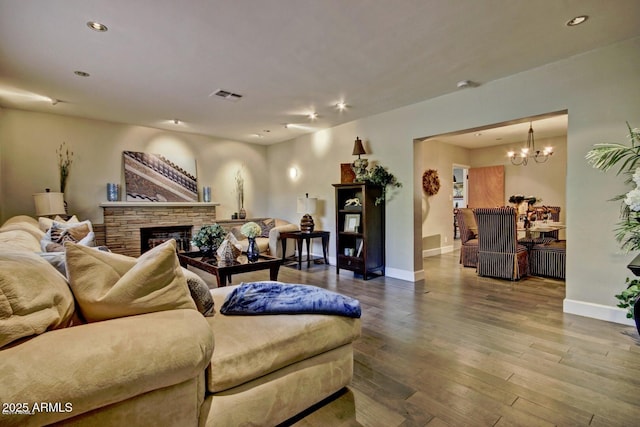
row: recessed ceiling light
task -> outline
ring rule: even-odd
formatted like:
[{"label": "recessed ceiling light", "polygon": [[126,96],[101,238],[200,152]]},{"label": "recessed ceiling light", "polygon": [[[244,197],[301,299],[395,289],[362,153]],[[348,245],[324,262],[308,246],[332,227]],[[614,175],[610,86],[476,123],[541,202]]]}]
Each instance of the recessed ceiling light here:
[{"label": "recessed ceiling light", "polygon": [[457,88],[463,89],[464,88],[473,88],[478,86],[478,83],[475,82],[470,80],[462,80],[458,82],[457,83]]},{"label": "recessed ceiling light", "polygon": [[262,135],[258,133],[254,134],[253,135],[253,136],[259,138],[263,138],[263,135]]},{"label": "recessed ceiling light", "polygon": [[336,108],[340,111],[342,111],[346,110],[347,106],[347,104],[343,101],[341,101],[336,104]]},{"label": "recessed ceiling light", "polygon": [[588,16],[586,15],[579,15],[581,16],[577,16],[566,22],[566,25],[571,27],[572,26],[576,26],[581,24],[585,22],[588,18]]},{"label": "recessed ceiling light", "polygon": [[98,22],[93,21],[89,21],[86,25],[91,29],[98,32],[105,32],[109,29],[105,25]]},{"label": "recessed ceiling light", "polygon": [[315,112],[311,112],[313,113],[309,113],[308,118],[312,120],[314,120],[318,118],[318,114]]},{"label": "recessed ceiling light", "polygon": [[176,125],[182,124],[181,123],[181,121],[180,120],[176,118],[177,119],[173,119],[173,123]]},{"label": "recessed ceiling light", "polygon": [[76,70],[78,71],[74,71],[74,74],[81,77],[89,77],[90,75],[89,73],[82,71]]},{"label": "recessed ceiling light", "polygon": [[283,125],[285,129],[288,129],[289,128],[289,124],[286,123]]}]

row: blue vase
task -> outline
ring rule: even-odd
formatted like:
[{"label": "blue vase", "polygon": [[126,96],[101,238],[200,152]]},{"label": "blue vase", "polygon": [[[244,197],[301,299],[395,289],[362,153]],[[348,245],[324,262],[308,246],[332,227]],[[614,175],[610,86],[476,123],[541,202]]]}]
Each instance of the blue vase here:
[{"label": "blue vase", "polygon": [[257,244],[255,240],[255,238],[248,238],[249,243],[248,245],[247,254],[247,258],[249,262],[254,262],[258,260],[259,256],[259,249]]}]

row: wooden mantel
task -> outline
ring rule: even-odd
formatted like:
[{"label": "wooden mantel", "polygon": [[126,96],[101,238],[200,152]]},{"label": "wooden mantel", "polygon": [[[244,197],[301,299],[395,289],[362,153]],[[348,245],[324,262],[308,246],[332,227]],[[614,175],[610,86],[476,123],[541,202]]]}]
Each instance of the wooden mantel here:
[{"label": "wooden mantel", "polygon": [[189,207],[218,206],[221,204],[217,202],[133,202],[121,201],[119,202],[104,202],[100,203],[100,207],[126,208],[139,207],[152,208],[175,207]]},{"label": "wooden mantel", "polygon": [[123,202],[103,202],[99,204],[104,210],[105,243],[112,252],[135,257],[141,254],[141,229],[174,226],[192,226],[192,233],[196,233],[204,225],[211,224],[216,221],[216,206],[221,205],[216,202]]}]

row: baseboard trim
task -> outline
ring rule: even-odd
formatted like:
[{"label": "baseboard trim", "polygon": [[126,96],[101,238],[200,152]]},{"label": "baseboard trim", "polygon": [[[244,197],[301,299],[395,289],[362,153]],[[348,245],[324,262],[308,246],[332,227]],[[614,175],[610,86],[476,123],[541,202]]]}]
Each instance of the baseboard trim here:
[{"label": "baseboard trim", "polygon": [[385,267],[385,276],[411,282],[415,282],[424,279],[424,270],[412,271],[397,269],[393,268]]},{"label": "baseboard trim", "polygon": [[424,250],[423,249],[422,256],[424,258],[441,255],[442,254],[449,253],[454,251],[454,247],[453,245],[449,245],[447,246],[443,246],[443,247]]},{"label": "baseboard trim", "polygon": [[[414,272],[406,270],[393,268],[385,267],[385,277],[388,277],[402,280],[412,282],[416,282],[424,279],[424,270],[419,270]],[[334,267],[336,266],[336,257],[328,257],[330,265]],[[349,270],[341,269],[341,273],[344,271],[350,272]]]},{"label": "baseboard trim", "polygon": [[616,307],[609,306],[581,301],[573,300],[565,298],[563,302],[563,312],[597,319],[626,325],[635,326],[635,320],[626,318],[626,310]]}]

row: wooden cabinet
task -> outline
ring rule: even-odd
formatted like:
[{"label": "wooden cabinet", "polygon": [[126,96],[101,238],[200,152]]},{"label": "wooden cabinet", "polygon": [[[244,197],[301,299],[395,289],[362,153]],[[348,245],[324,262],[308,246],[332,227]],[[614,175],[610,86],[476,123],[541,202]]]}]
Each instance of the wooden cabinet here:
[{"label": "wooden cabinet", "polygon": [[352,270],[356,275],[361,275],[364,280],[384,274],[385,262],[385,221],[384,200],[379,205],[375,204],[376,199],[382,196],[382,187],[373,185],[353,183],[354,184],[332,184],[335,188],[336,218],[336,270],[338,274],[340,269]]}]

